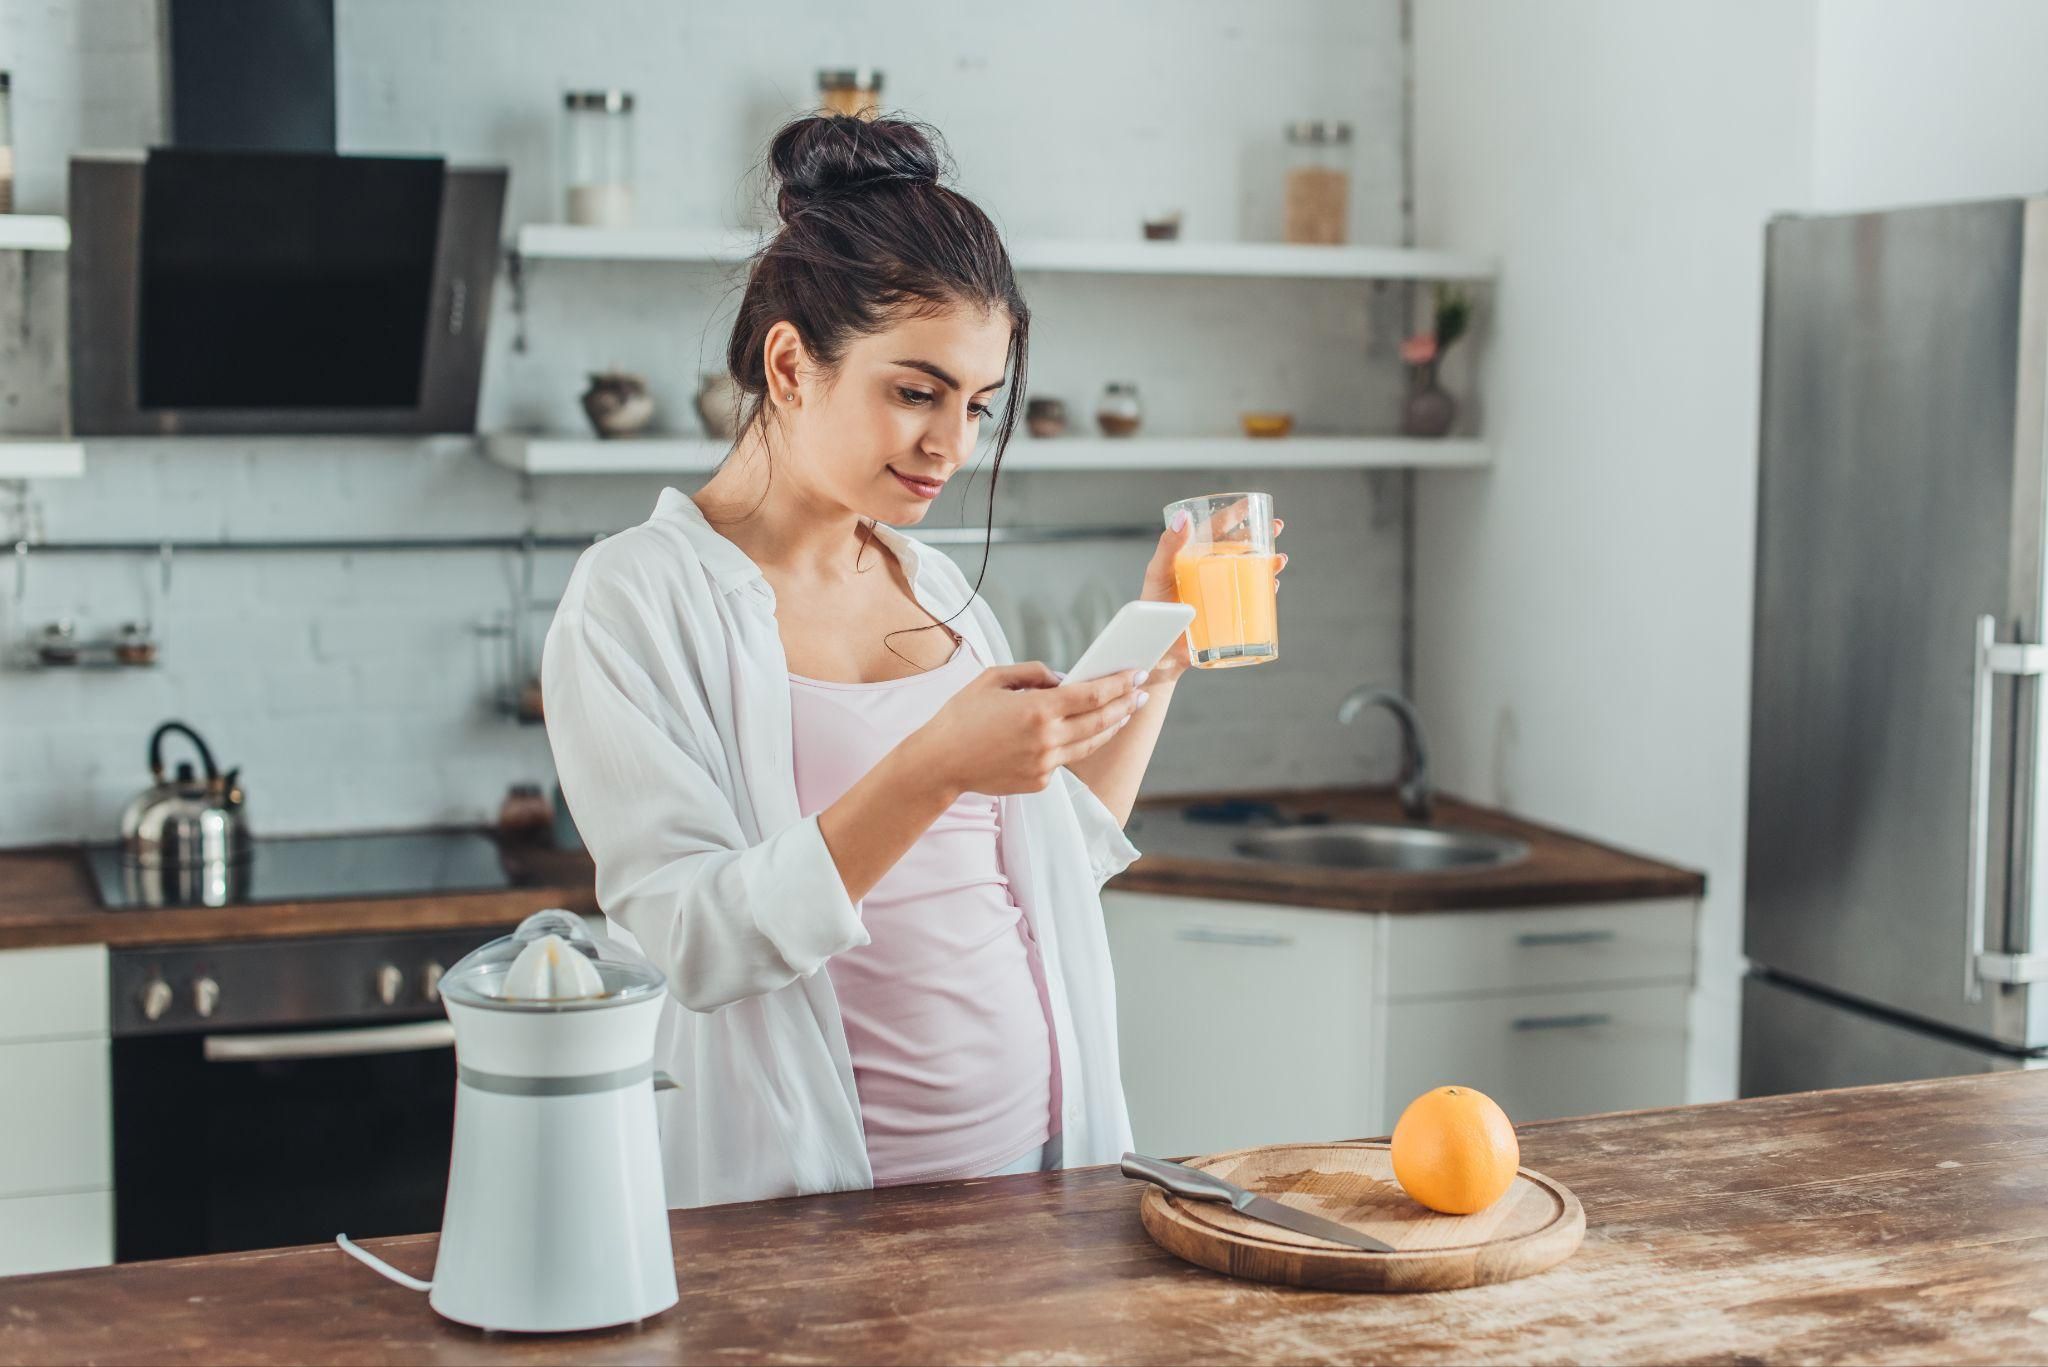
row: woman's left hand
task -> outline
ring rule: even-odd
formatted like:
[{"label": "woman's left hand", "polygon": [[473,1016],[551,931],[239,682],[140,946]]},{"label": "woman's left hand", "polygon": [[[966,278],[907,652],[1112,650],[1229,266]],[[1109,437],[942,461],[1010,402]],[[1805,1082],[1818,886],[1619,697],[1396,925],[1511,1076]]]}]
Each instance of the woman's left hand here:
[{"label": "woman's left hand", "polygon": [[[1175,558],[1186,545],[1191,534],[1191,523],[1162,532],[1154,555],[1145,570],[1139,597],[1145,601],[1178,602],[1174,570]],[[1184,632],[1149,673],[1146,687],[1151,688],[1171,682],[1191,666],[1186,634]],[[1276,569],[1276,593],[1278,574],[1285,569],[1288,557],[1281,552]],[[1284,520],[1276,517],[1273,526],[1276,540],[1284,528]]]}]

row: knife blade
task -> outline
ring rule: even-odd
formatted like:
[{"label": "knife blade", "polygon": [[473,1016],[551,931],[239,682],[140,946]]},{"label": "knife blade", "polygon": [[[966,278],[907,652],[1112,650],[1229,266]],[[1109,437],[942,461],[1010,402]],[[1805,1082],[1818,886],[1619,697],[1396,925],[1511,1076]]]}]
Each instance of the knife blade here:
[{"label": "knife blade", "polygon": [[1373,1252],[1396,1253],[1395,1247],[1352,1228],[1252,1192],[1202,1170],[1165,1160],[1127,1152],[1122,1158],[1121,1170],[1126,1176],[1150,1182],[1169,1192],[1189,1199],[1214,1201],[1226,1204],[1246,1216],[1309,1236]]}]

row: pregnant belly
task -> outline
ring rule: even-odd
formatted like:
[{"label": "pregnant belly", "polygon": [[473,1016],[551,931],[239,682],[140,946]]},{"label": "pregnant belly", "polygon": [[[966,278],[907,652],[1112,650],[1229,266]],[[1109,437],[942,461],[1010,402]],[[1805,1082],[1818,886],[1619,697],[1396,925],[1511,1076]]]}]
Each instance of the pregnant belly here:
[{"label": "pregnant belly", "polygon": [[[828,969],[840,1003],[870,1155],[878,1184],[980,1173],[1051,1136],[1053,1051],[1035,945],[1006,890],[985,889],[913,904],[863,903],[873,943],[834,957]],[[993,934],[972,934],[993,922],[999,927]]]}]

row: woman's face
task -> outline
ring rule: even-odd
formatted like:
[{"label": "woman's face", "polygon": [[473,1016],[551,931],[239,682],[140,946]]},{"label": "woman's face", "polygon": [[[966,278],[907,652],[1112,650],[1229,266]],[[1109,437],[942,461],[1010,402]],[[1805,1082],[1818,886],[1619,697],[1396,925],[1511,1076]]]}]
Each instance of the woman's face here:
[{"label": "woman's face", "polygon": [[924,317],[911,317],[850,344],[835,374],[828,378],[800,371],[801,406],[781,409],[797,464],[813,496],[884,523],[900,525],[920,522],[949,479],[973,458],[979,436],[1004,381],[1012,324],[1005,311],[963,307]]}]

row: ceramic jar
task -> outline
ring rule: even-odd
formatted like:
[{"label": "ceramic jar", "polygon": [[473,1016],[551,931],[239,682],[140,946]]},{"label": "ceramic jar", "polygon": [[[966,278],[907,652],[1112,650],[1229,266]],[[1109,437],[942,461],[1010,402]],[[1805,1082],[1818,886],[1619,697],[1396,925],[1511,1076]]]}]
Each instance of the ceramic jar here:
[{"label": "ceramic jar", "polygon": [[703,373],[695,401],[695,405],[706,435],[714,439],[732,441],[738,434],[739,419],[743,398],[743,391],[727,371]]},{"label": "ceramic jar", "polygon": [[581,399],[584,410],[600,438],[620,438],[638,434],[648,426],[654,415],[654,402],[643,377],[627,372],[605,372],[591,374],[589,385]]},{"label": "ceramic jar", "polygon": [[1068,425],[1067,407],[1060,398],[1045,396],[1032,396],[1027,402],[1025,416],[1027,431],[1033,438],[1052,438],[1065,435]]}]

